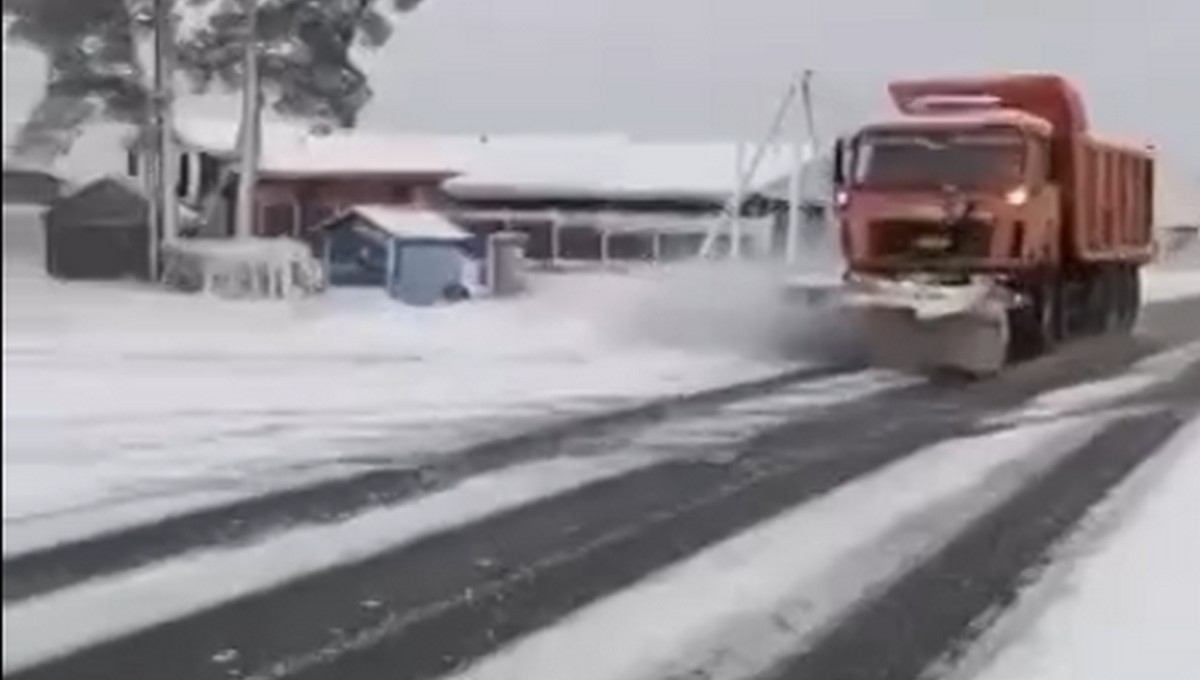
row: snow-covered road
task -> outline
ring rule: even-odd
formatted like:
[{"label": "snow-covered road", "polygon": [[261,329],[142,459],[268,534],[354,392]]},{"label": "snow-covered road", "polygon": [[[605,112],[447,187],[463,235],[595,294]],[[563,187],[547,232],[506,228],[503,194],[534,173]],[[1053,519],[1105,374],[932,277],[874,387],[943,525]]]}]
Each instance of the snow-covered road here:
[{"label": "snow-covered road", "polygon": [[4,552],[216,502],[436,453],[546,423],[642,401],[770,375],[796,365],[754,344],[762,339],[753,325],[765,317],[745,318],[733,335],[710,310],[712,299],[697,298],[687,319],[695,331],[686,343],[671,323],[651,324],[671,296],[686,300],[688,292],[662,285],[651,270],[632,276],[580,273],[536,276],[534,293],[525,299],[477,303],[435,310],[396,306],[375,291],[337,291],[321,299],[292,304],[238,304],[119,284],[64,284],[46,279],[17,244],[6,243],[3,303]]},{"label": "snow-covered road", "polygon": [[15,678],[75,678],[102,670],[113,677],[330,677],[375,680],[385,668],[391,677],[548,680],[568,676],[604,680],[698,677],[750,680],[819,648],[847,614],[882,597],[981,518],[1004,510],[1024,491],[1069,460],[1088,465],[1092,438],[1125,419],[1195,401],[1165,387],[1195,388],[1200,349],[1194,339],[1132,363],[1097,371],[1087,362],[1052,361],[973,388],[946,388],[866,376],[833,377],[735,401],[711,414],[665,421],[632,437],[602,442],[582,458],[524,464],[469,478],[438,493],[317,525],[302,525],[74,583],[5,605],[5,670]]}]

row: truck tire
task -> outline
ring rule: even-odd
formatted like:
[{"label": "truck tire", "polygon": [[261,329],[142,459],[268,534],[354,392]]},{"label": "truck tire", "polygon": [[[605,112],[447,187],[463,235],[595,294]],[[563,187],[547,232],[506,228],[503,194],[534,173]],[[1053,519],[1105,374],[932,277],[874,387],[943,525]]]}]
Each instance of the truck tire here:
[{"label": "truck tire", "polygon": [[1063,315],[1063,300],[1061,287],[1055,278],[1047,278],[1039,288],[1037,297],[1039,329],[1039,352],[1051,351],[1066,336]]},{"label": "truck tire", "polygon": [[1101,312],[1099,330],[1101,334],[1118,333],[1124,329],[1130,304],[1129,297],[1129,283],[1126,271],[1127,267],[1119,264],[1105,267],[1100,270],[1099,283],[1099,300]]},{"label": "truck tire", "polygon": [[1140,270],[1136,265],[1127,265],[1122,268],[1122,312],[1120,320],[1120,330],[1124,332],[1131,332],[1136,326],[1139,318],[1142,301]]},{"label": "truck tire", "polygon": [[1050,277],[1028,287],[1025,294],[1030,303],[1014,309],[1010,315],[1010,345],[1009,358],[1014,361],[1021,361],[1031,359],[1051,351],[1063,337],[1062,299],[1057,283]]}]

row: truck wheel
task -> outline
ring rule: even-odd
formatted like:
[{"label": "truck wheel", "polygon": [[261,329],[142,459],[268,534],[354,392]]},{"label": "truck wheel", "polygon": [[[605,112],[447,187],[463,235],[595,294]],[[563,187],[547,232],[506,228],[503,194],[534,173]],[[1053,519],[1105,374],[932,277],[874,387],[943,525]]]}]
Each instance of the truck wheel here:
[{"label": "truck wheel", "polygon": [[1126,267],[1119,265],[1101,269],[1099,280],[1098,302],[1100,306],[1100,332],[1105,334],[1118,332],[1124,328],[1126,313],[1129,306],[1128,293],[1128,279],[1126,275]]},{"label": "truck wheel", "polygon": [[1009,317],[1010,327],[1010,343],[1009,354],[1010,360],[1019,361],[1034,358],[1051,350],[1063,336],[1060,295],[1056,285],[1050,282],[1046,282],[1031,288],[1027,295],[1030,304],[1012,310]]},{"label": "truck wheel", "polygon": [[1039,288],[1036,300],[1038,316],[1038,336],[1039,352],[1050,351],[1060,341],[1064,339],[1066,334],[1063,323],[1062,292],[1057,282],[1050,280],[1043,283]]},{"label": "truck wheel", "polygon": [[1140,270],[1135,266],[1127,266],[1122,268],[1123,296],[1122,314],[1120,327],[1122,331],[1131,331],[1136,327],[1140,314],[1141,302],[1141,287]]}]

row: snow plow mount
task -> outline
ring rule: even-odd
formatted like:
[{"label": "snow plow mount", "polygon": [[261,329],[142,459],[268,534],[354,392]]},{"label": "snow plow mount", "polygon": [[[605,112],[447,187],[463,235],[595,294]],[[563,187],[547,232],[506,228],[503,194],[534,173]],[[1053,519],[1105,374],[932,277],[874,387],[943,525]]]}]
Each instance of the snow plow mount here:
[{"label": "snow plow mount", "polygon": [[999,279],[989,276],[972,276],[962,282],[947,282],[932,276],[891,277],[850,274],[845,279],[843,303],[856,311],[872,358],[878,365],[923,373],[956,373],[979,377],[995,374],[1007,365],[1011,332],[1008,311],[1027,302]]}]

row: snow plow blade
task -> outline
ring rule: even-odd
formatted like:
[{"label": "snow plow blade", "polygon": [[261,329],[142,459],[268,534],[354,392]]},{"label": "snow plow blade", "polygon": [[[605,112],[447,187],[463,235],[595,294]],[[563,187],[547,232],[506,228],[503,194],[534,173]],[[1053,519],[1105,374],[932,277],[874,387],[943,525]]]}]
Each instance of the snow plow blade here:
[{"label": "snow plow blade", "polygon": [[1010,303],[1006,290],[987,281],[978,281],[965,285],[942,285],[886,280],[858,280],[848,282],[843,302],[856,312],[872,360],[879,366],[924,374],[954,373],[983,378],[1000,372],[1008,362],[1010,333],[1007,310]]}]

